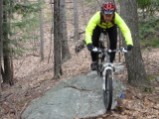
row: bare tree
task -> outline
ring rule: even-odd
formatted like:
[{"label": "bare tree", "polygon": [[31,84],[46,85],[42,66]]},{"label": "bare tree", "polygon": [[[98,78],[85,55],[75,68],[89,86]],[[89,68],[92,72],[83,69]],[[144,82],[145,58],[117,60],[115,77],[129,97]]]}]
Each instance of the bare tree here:
[{"label": "bare tree", "polygon": [[73,3],[73,4],[74,18],[73,16],[74,20],[74,40],[77,41],[78,41],[80,37],[79,34],[79,27],[78,23],[79,25],[78,18],[79,20],[78,15],[78,10],[77,1],[80,1],[78,0],[74,0]]},{"label": "bare tree", "polygon": [[[8,11],[4,10],[3,13],[3,28],[4,26],[5,30],[3,30],[3,35],[2,35],[4,39],[3,42],[3,55],[4,69],[0,72],[2,72],[3,82],[8,84],[13,85],[13,66],[12,53],[10,45],[9,32],[10,28],[9,23],[9,17],[11,13],[11,11]],[[11,7],[12,5],[12,1],[3,1],[3,6],[6,7]]]},{"label": "bare tree", "polygon": [[83,25],[85,26],[87,23],[86,18],[85,5],[84,7],[85,3],[85,0],[80,1],[82,2],[81,9],[82,7],[82,11],[83,17],[82,15],[83,19]]},{"label": "bare tree", "polygon": [[62,37],[61,35],[62,39],[62,61],[64,62],[71,58],[71,56],[68,45],[67,31],[66,18],[66,9],[65,4],[66,4],[65,0],[62,0],[60,7],[61,8],[60,11],[60,17],[61,21],[60,26],[61,24],[61,29],[62,35],[61,33]]},{"label": "bare tree", "polygon": [[142,87],[146,87],[150,84],[149,83],[147,79],[147,76],[144,65],[143,60],[141,54],[139,38],[138,25],[137,5],[137,4],[136,0],[123,0],[119,2],[121,7],[120,6],[121,13],[128,24],[131,30],[134,43],[134,47],[131,53],[128,53],[126,56],[126,63],[128,71],[128,81],[131,85],[136,86]]},{"label": "bare tree", "polygon": [[1,61],[2,55],[2,38],[3,34],[2,30],[2,26],[3,22],[2,24],[3,18],[3,0],[0,0],[0,99],[1,97],[1,92],[2,92],[1,88],[2,76],[1,71],[2,61],[1,63],[2,59]]},{"label": "bare tree", "polygon": [[[40,31],[40,38],[41,44],[40,42],[41,47],[40,45],[40,51],[41,61],[45,60],[44,59],[44,38],[43,25],[43,15],[42,8],[40,8],[39,15]],[[40,2],[41,5],[42,0],[38,1]]]},{"label": "bare tree", "polygon": [[54,79],[56,79],[60,78],[60,77],[62,74],[62,67],[61,69],[62,61],[62,44],[61,40],[62,42],[62,36],[61,38],[62,31],[60,23],[61,23],[60,14],[60,6],[61,0],[54,0],[54,28],[57,28],[55,29],[54,30]]}]

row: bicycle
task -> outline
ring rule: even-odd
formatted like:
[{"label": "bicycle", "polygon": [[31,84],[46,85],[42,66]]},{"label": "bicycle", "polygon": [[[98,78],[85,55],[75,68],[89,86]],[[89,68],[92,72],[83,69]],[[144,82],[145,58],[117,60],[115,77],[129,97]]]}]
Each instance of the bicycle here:
[{"label": "bicycle", "polygon": [[104,103],[106,110],[109,111],[111,110],[112,102],[113,104],[113,76],[114,78],[115,66],[114,68],[113,64],[108,61],[109,59],[109,53],[116,52],[121,52],[126,53],[128,52],[125,47],[124,49],[123,47],[119,49],[113,50],[107,50],[104,48],[99,48],[95,47],[92,51],[98,53],[98,57],[97,68],[96,70],[98,75],[103,78],[103,89]]}]

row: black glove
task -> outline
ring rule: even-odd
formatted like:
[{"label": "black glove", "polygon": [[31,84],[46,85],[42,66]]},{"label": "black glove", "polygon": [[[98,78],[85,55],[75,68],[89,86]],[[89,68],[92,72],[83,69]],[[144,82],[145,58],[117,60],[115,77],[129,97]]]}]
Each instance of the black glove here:
[{"label": "black glove", "polygon": [[87,49],[91,52],[93,50],[94,46],[92,44],[88,44],[87,47]]},{"label": "black glove", "polygon": [[127,50],[130,51],[132,50],[133,46],[131,45],[127,45]]}]

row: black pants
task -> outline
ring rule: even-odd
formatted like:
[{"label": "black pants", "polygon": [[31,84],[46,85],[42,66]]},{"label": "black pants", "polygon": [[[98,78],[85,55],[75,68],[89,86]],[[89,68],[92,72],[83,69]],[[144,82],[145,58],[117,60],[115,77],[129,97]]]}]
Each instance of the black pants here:
[{"label": "black pants", "polygon": [[[100,35],[103,31],[106,32],[107,33],[109,37],[110,45],[109,45],[112,50],[116,49],[117,45],[117,27],[115,24],[114,26],[108,29],[107,29],[104,31],[104,29],[103,29],[98,26],[94,29],[93,33],[92,40],[94,46],[99,47],[99,39]],[[92,61],[97,61],[98,57],[98,54],[97,53],[91,52]],[[113,62],[115,58],[115,53],[110,53],[110,62]]]}]

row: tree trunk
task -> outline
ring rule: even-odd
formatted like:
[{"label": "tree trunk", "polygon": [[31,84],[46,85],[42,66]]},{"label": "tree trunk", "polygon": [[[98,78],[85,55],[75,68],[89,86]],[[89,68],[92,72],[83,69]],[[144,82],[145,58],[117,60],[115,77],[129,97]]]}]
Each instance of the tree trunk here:
[{"label": "tree trunk", "polygon": [[78,23],[79,25],[78,18],[78,10],[77,1],[79,0],[74,0],[73,3],[74,7],[73,5],[74,9],[73,7],[74,15],[74,40],[77,41],[78,41],[80,37],[79,36],[79,27]]},{"label": "tree trunk", "polygon": [[82,14],[83,20],[84,21],[82,21],[84,26],[88,25],[87,24],[86,18],[85,5],[85,0],[80,1],[82,2],[82,6],[81,4],[82,10],[82,12],[83,16]]},{"label": "tree trunk", "polygon": [[[2,72],[3,72],[2,77],[3,75],[3,82],[5,83],[9,83],[7,84],[13,85],[13,66],[12,57],[10,45],[10,41],[8,37],[9,37],[9,30],[10,30],[7,16],[9,16],[9,12],[8,11],[4,11],[3,14],[3,26],[5,29],[3,32],[3,39],[4,37],[3,44],[3,56],[4,68]],[[10,6],[10,3],[4,1],[4,6],[7,6],[9,4]]]},{"label": "tree trunk", "polygon": [[134,46],[134,47],[131,53],[128,53],[125,58],[126,58],[126,63],[128,71],[128,81],[131,85],[139,87],[145,87],[149,85],[149,81],[147,80],[147,76],[144,65],[143,60],[141,54],[139,38],[138,25],[138,19],[137,8],[137,4],[136,0],[123,0],[119,2],[121,3],[120,4],[121,14],[127,23],[130,28],[132,35]]},{"label": "tree trunk", "polygon": [[[41,61],[45,60],[44,59],[44,38],[43,25],[43,19],[42,8],[40,8],[39,15],[40,31],[40,42],[41,40],[40,47],[40,51]],[[42,0],[38,1],[40,2],[41,5]]]},{"label": "tree trunk", "polygon": [[60,14],[61,24],[60,22],[61,27],[62,31],[61,29],[62,35],[61,33],[62,40],[61,38],[62,42],[62,62],[64,62],[71,58],[71,56],[68,45],[67,31],[66,18],[66,11],[65,13],[66,9],[65,4],[65,0],[62,0],[60,7]]},{"label": "tree trunk", "polygon": [[61,26],[60,23],[61,23],[60,16],[60,6],[61,0],[54,0],[54,28],[57,28],[55,29],[54,30],[54,79],[56,79],[60,78],[61,74],[62,76],[62,71],[61,67],[62,63],[62,49],[61,38],[62,40],[61,33],[62,29],[59,27]]},{"label": "tree trunk", "polygon": [[2,57],[2,45],[3,47],[2,42],[3,44],[2,39],[3,34],[2,27],[3,21],[2,23],[3,19],[3,0],[0,0],[0,98],[1,100],[1,95],[2,89],[1,88],[2,76],[1,72],[2,62],[1,63],[2,59],[1,61]]}]

